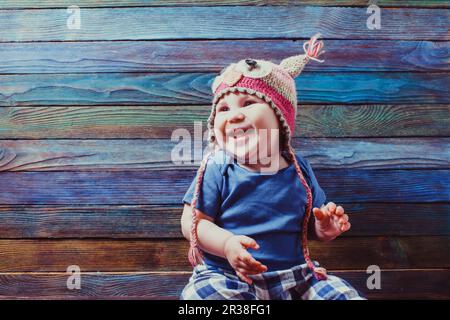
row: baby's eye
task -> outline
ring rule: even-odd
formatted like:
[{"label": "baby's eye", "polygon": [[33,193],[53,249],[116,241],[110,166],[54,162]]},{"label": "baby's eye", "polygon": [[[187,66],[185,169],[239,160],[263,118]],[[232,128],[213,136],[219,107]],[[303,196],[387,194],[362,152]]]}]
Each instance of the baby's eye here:
[{"label": "baby's eye", "polygon": [[257,102],[252,100],[249,100],[245,101],[245,102],[243,106],[245,107],[256,103]]},{"label": "baby's eye", "polygon": [[218,112],[222,112],[227,111],[230,109],[226,106],[221,106],[220,108],[219,106]]}]

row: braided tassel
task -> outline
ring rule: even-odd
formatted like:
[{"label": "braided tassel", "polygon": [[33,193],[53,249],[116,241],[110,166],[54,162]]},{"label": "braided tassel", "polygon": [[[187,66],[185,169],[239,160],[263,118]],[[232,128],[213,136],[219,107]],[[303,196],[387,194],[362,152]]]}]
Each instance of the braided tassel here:
[{"label": "braided tassel", "polygon": [[303,223],[302,234],[302,248],[304,257],[307,264],[309,268],[313,273],[317,280],[326,280],[327,278],[326,269],[321,267],[316,267],[313,263],[310,257],[309,252],[307,241],[308,224],[312,208],[312,192],[305,179],[295,156],[294,152],[290,146],[288,150],[290,155],[293,160],[295,168],[300,180],[306,191],[307,197],[307,204]]},{"label": "braided tassel", "polygon": [[317,39],[321,36],[320,33],[316,33],[308,42],[303,43],[303,48],[305,52],[307,58],[316,61],[320,63],[324,63],[324,60],[319,60],[318,58],[321,54],[325,52],[326,51],[322,51],[322,49],[324,45],[323,41],[317,41]]},{"label": "braided tassel", "polygon": [[191,202],[192,214],[192,220],[190,234],[190,246],[188,254],[188,259],[192,267],[203,263],[203,255],[199,247],[198,243],[197,226],[198,224],[197,213],[195,209],[200,191],[200,186],[201,188],[204,173],[209,156],[212,154],[212,150],[211,152],[207,153],[202,161],[197,173],[197,179],[195,187],[194,192],[193,198]]}]

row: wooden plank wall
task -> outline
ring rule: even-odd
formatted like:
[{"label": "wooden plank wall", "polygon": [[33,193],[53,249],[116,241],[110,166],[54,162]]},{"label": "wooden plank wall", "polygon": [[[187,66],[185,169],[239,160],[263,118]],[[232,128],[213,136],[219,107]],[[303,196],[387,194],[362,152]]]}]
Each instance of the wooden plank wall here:
[{"label": "wooden plank wall", "polygon": [[[26,299],[165,298],[176,299],[191,273],[186,257],[188,245],[180,233],[181,199],[194,176],[197,164],[178,166],[170,162],[171,149],[179,142],[170,140],[175,128],[185,128],[194,135],[194,121],[203,121],[203,131],[210,108],[212,78],[227,64],[248,57],[278,61],[302,51],[302,43],[315,32],[322,32],[326,43],[325,64],[310,64],[298,79],[299,111],[294,147],[310,160],[329,200],[343,205],[351,216],[353,228],[345,236],[328,244],[311,243],[312,255],[337,274],[347,279],[370,298],[450,298],[450,241],[449,166],[450,143],[449,94],[449,10],[447,1],[378,1],[382,16],[380,31],[366,28],[367,0],[236,1],[30,0],[4,0],[0,2],[0,297]],[[376,264],[382,268],[381,290],[366,289],[366,267]],[[79,265],[82,272],[81,290],[69,290],[66,286],[68,265]],[[67,29],[67,5],[81,6],[81,30]]]}]

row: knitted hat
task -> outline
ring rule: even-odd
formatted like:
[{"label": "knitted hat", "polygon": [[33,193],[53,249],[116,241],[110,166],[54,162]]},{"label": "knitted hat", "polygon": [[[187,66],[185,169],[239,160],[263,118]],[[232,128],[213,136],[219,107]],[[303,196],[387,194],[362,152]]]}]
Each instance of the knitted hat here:
[{"label": "knitted hat", "polygon": [[214,120],[216,113],[216,107],[219,102],[228,92],[240,92],[250,94],[264,100],[274,111],[279,121],[283,142],[282,149],[294,164],[298,176],[306,191],[307,197],[307,202],[303,224],[302,235],[302,244],[305,261],[318,279],[326,279],[326,273],[325,269],[314,266],[310,258],[307,243],[307,227],[312,208],[312,193],[303,175],[290,142],[295,130],[295,121],[297,110],[297,98],[296,87],[294,78],[300,74],[308,61],[313,60],[321,62],[318,58],[323,47],[323,41],[317,41],[321,34],[316,34],[307,42],[303,46],[305,53],[283,59],[279,65],[263,60],[246,59],[229,65],[213,80],[212,89],[214,95],[211,112],[208,121],[208,140],[212,151],[205,156],[198,170],[195,190],[191,204],[193,221],[191,227],[190,248],[188,258],[193,267],[202,262],[202,254],[198,246],[197,229],[198,220],[194,209],[196,205],[205,168],[209,157],[215,150],[216,138],[214,134]]}]

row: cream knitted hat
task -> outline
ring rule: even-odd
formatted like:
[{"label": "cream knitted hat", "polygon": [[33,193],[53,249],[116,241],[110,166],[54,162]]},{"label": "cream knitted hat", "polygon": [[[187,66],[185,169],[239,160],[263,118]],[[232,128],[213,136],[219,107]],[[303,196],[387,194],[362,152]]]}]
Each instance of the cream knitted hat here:
[{"label": "cream knitted hat", "polygon": [[214,132],[214,120],[216,112],[216,107],[221,98],[226,94],[230,92],[242,92],[254,95],[264,100],[272,107],[280,122],[280,126],[285,137],[285,144],[286,149],[295,130],[295,120],[297,112],[297,95],[295,82],[294,78],[299,75],[309,60],[314,60],[320,62],[324,61],[317,58],[322,54],[323,42],[317,40],[321,34],[316,34],[309,41],[304,43],[303,47],[305,52],[304,54],[289,57],[281,61],[279,65],[269,61],[261,60],[247,59],[231,64],[223,70],[221,74],[215,78],[212,85],[212,89],[214,96],[212,106],[211,113],[208,119],[209,139],[209,143],[214,143],[215,139]]}]

